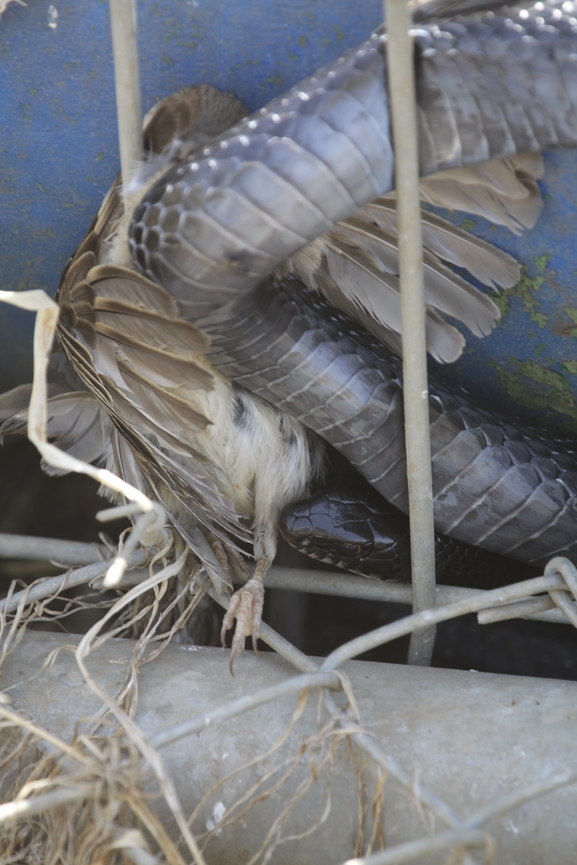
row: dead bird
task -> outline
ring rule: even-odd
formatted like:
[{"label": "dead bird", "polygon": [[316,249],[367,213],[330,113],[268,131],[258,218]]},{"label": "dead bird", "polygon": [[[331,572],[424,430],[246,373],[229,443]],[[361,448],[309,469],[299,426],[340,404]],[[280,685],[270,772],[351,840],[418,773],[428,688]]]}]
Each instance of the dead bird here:
[{"label": "dead bird", "polygon": [[[73,387],[52,386],[48,407],[48,433],[57,446],[81,459],[103,466],[164,503],[175,527],[202,562],[203,555],[190,530],[199,524],[205,529],[222,568],[222,580],[231,585],[227,566],[244,567],[248,582],[234,597],[223,627],[226,631],[238,617],[231,661],[244,644],[245,630],[256,644],[263,600],[263,577],[276,553],[278,516],[285,505],[304,496],[323,475],[323,444],[306,427],[236,384],[214,368],[204,356],[209,340],[199,329],[179,319],[178,304],[165,290],[116,262],[126,256],[126,225],[119,180],[115,182],[85,237],[63,271],[57,297],[61,312],[58,327],[59,371]],[[206,140],[246,111],[234,98],[204,86],[188,89],[159,103],[144,122],[146,145],[154,152],[184,129],[194,126],[195,142]],[[25,432],[31,386],[22,386],[0,398],[1,433]],[[233,541],[253,543],[256,567],[252,576]],[[59,472],[45,465],[49,474]]]}]

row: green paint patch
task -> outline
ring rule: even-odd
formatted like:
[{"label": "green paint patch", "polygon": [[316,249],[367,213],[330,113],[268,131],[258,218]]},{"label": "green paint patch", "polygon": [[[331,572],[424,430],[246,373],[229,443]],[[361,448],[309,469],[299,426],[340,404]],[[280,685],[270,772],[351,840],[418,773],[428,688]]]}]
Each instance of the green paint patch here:
[{"label": "green paint patch", "polygon": [[[540,357],[543,351],[543,350],[547,348],[547,344],[545,343],[540,343],[536,348],[534,352],[536,356]],[[536,335],[532,334],[530,335],[534,336]]]},{"label": "green paint patch", "polygon": [[339,26],[335,24],[334,26],[337,40],[338,42],[342,42],[344,38],[344,34],[340,27]]},{"label": "green paint patch", "polygon": [[513,290],[521,299],[526,310],[529,314],[531,319],[541,328],[548,327],[548,316],[539,310],[540,302],[533,296],[533,292],[538,292],[545,281],[545,276],[537,275],[533,277],[529,276],[527,268],[521,267],[521,278]]},{"label": "green paint patch", "polygon": [[577,361],[568,360],[570,361],[562,361],[562,368],[567,372],[573,375],[577,375]]},{"label": "green paint patch", "polygon": [[[510,364],[516,368],[514,372],[506,369],[493,360],[488,361],[496,371],[506,392],[513,402],[535,409],[552,410],[572,418],[577,421],[577,406],[568,381],[562,374],[542,366],[531,360],[521,362],[511,359]],[[577,375],[577,362],[575,368]]]},{"label": "green paint patch", "polygon": [[460,226],[463,230],[468,231],[474,228],[476,224],[474,220],[470,218],[465,218],[467,219],[464,219]]},{"label": "green paint patch", "polygon": [[275,84],[276,85],[282,85],[283,83],[282,77],[277,73],[277,74],[267,79],[267,83]]},{"label": "green paint patch", "polygon": [[546,255],[534,257],[533,261],[539,270],[543,270],[547,269],[549,262],[551,258],[551,254],[544,254]]},{"label": "green paint patch", "polygon": [[105,157],[103,152],[99,152],[96,157],[98,161],[103,161]]},{"label": "green paint patch", "polygon": [[498,308],[500,312],[501,319],[503,319],[508,312],[510,308],[510,293],[506,290],[500,290],[496,295],[494,294],[491,298]]},{"label": "green paint patch", "polygon": [[568,326],[562,329],[562,336],[577,336],[577,308],[567,307],[562,307],[567,316],[573,321],[576,326]]},{"label": "green paint patch", "polygon": [[38,90],[35,88],[30,87],[28,88],[30,95],[34,96],[38,93]]},{"label": "green paint patch", "polygon": [[307,47],[308,42],[305,36],[301,34],[297,39],[298,44],[303,48]]}]

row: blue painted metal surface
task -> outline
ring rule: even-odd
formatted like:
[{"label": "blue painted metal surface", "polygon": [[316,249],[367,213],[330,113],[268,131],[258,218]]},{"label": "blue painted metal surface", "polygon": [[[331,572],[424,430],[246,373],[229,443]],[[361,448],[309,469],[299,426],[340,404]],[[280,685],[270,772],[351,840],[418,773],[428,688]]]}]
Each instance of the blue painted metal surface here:
[{"label": "blue painted metal surface", "polygon": [[[30,0],[26,8],[11,3],[0,21],[0,268],[3,289],[21,290],[41,287],[53,294],[65,262],[82,236],[117,171],[118,160],[108,4],[99,0]],[[459,363],[442,374],[489,404],[521,414],[525,419],[550,422],[561,430],[575,432],[577,421],[577,248],[572,239],[577,218],[577,152],[547,153],[544,182],[545,207],[535,230],[519,238],[476,217],[450,216],[454,221],[518,257],[527,266],[521,284],[498,300],[505,313],[500,327],[484,341],[468,336],[467,351]],[[253,110],[369,34],[381,19],[381,0],[284,0],[137,0],[143,109],[185,84],[206,82],[235,93]],[[1,306],[0,311],[0,390],[30,379],[32,315]]]},{"label": "blue painted metal surface", "polygon": [[[44,289],[54,294],[62,268],[84,233],[119,168],[108,2],[95,0],[30,0],[26,7],[11,3],[0,20],[0,259],[1,287],[6,290]],[[137,0],[140,70],[143,110],[184,85],[204,82],[234,93],[254,110],[371,33],[383,18],[381,0],[364,0],[360,4],[340,0]],[[32,315],[1,306],[0,311],[0,391],[31,378]]]},{"label": "blue painted metal surface", "polygon": [[577,432],[577,245],[574,240],[577,224],[577,150],[561,150],[545,154],[545,175],[540,184],[544,199],[543,211],[534,229],[519,237],[480,218],[440,212],[452,221],[515,256],[524,266],[520,282],[497,299],[502,311],[501,322],[491,335],[482,340],[467,335],[467,349],[458,363],[442,369],[442,375],[447,380],[464,387],[489,407],[516,414],[525,421],[542,423],[573,437]]}]

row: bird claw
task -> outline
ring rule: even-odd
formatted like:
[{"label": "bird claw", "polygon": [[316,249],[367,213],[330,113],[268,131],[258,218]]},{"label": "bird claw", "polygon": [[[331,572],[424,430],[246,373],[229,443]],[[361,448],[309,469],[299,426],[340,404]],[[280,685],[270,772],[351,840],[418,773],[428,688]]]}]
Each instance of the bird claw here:
[{"label": "bird claw", "polygon": [[236,627],[232,642],[229,664],[231,674],[233,674],[233,665],[235,657],[244,651],[245,636],[252,636],[253,650],[257,652],[257,642],[260,630],[264,599],[264,588],[262,579],[253,577],[231,597],[228,609],[224,617],[221,632],[221,641],[224,646],[226,632],[233,627],[235,616],[237,620]]}]

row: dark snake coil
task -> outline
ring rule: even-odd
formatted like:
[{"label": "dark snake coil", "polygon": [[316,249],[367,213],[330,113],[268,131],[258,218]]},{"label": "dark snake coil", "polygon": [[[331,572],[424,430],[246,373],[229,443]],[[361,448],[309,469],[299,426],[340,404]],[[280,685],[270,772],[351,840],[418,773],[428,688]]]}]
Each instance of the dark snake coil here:
[{"label": "dark snake coil", "polygon": [[[278,281],[268,276],[279,263],[363,205],[392,188],[393,168],[385,68],[386,38],[376,35],[199,151],[175,161],[136,209],[129,234],[135,266],[178,298],[182,314],[212,335],[211,361],[232,378],[294,416],[334,445],[390,503],[408,511],[400,362],[358,326],[292,279]],[[415,33],[421,166],[422,174],[517,152],[577,144],[577,22],[560,3],[539,5],[422,26]],[[574,444],[516,424],[472,405],[463,391],[449,392],[431,375],[429,397],[436,530],[464,542],[535,564],[559,553],[577,560],[577,463]]]}]

